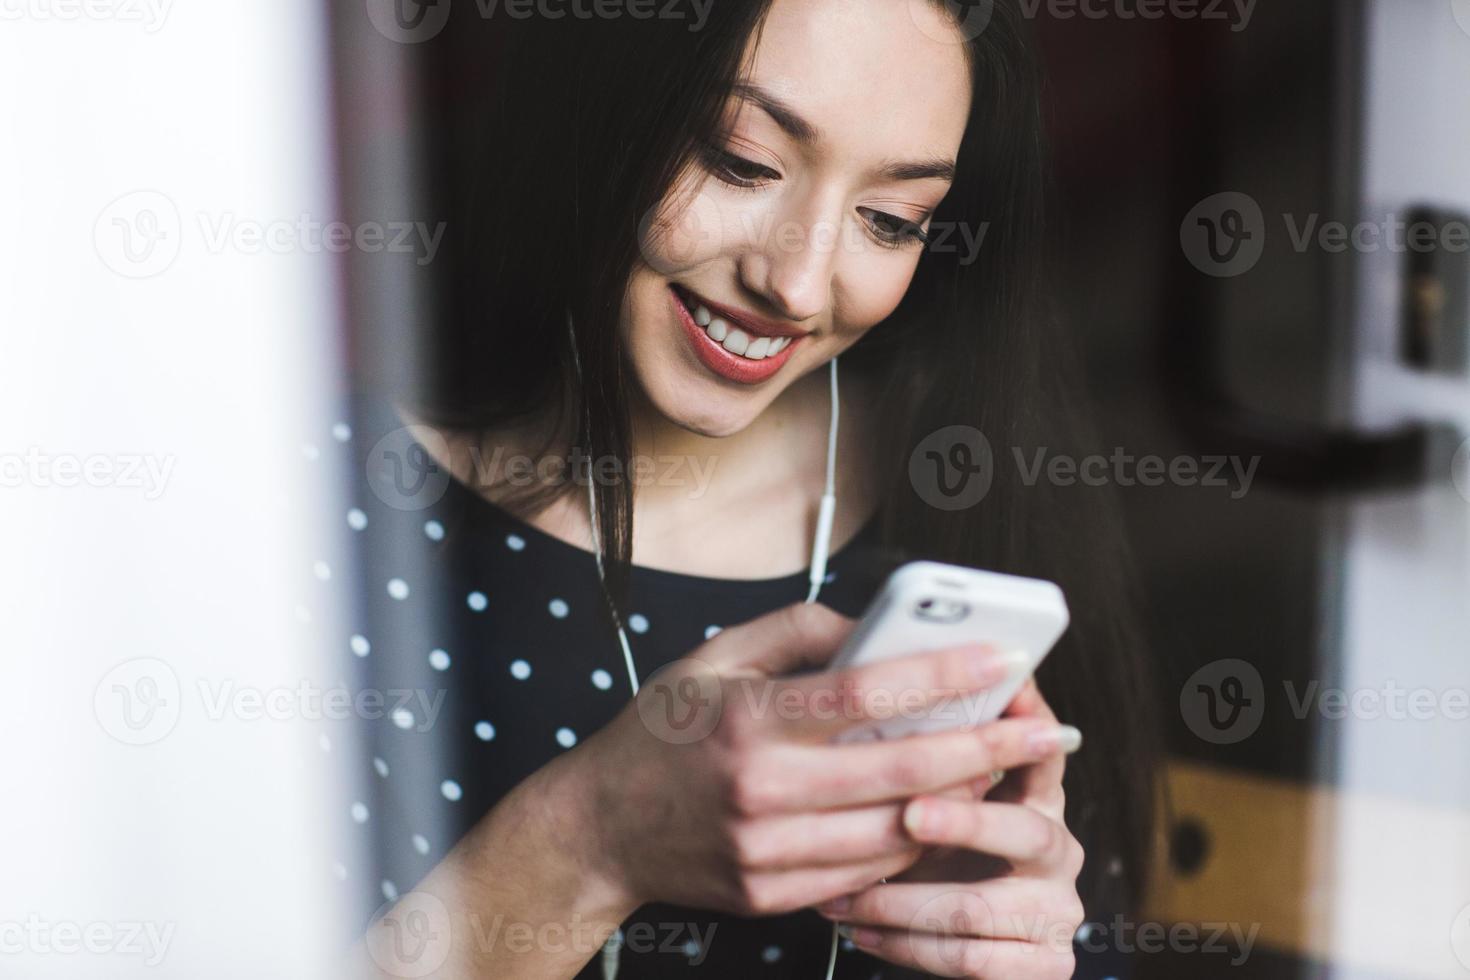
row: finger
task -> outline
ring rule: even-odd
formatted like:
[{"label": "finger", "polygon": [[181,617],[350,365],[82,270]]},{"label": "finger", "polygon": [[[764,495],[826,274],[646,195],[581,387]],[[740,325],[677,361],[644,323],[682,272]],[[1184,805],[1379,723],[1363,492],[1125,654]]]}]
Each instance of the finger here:
[{"label": "finger", "polygon": [[990,778],[990,773],[1030,764],[1061,750],[1065,729],[1032,719],[995,721],[972,731],[951,731],[887,741],[821,746],[783,744],[774,747],[760,771],[749,771],[741,782],[736,806],[750,816],[866,805],[916,796]]},{"label": "finger", "polygon": [[1024,977],[1072,977],[1075,967],[1075,955],[1069,941],[1065,945],[1053,940],[1041,945],[1011,940],[971,939],[940,933],[861,927],[853,930],[851,937],[858,948],[892,963],[942,977],[963,977],[978,980],[1017,980]]},{"label": "finger", "polygon": [[1005,710],[1004,717],[1037,717],[1056,722],[1057,718],[1041,693],[1033,675],[1027,679]]},{"label": "finger", "polygon": [[824,666],[853,629],[854,621],[819,603],[802,603],[788,606],[745,623],[725,629],[698,649],[698,658],[721,675],[748,675],[775,676],[799,670]]},{"label": "finger", "polygon": [[981,644],[932,651],[783,681],[774,695],[777,704],[786,707],[779,715],[788,738],[826,741],[849,728],[897,718],[910,720],[938,713],[963,728],[976,728],[976,719],[983,717],[985,693],[1024,667],[1025,655],[999,649],[991,645]]},{"label": "finger", "polygon": [[[1050,756],[1038,763],[1011,774],[1002,796],[1005,800],[1033,806],[1049,817],[1059,820],[1064,806],[1063,781],[1067,752]],[[1032,677],[1022,688],[1007,710],[1006,717],[1040,718],[1055,721],[1056,717]]]},{"label": "finger", "polygon": [[1046,922],[1081,922],[1080,904],[1073,893],[1059,895],[1057,883],[1031,878],[1008,877],[967,884],[882,883],[819,905],[816,910],[826,918],[846,924],[909,929],[974,938],[1029,940]]},{"label": "finger", "polygon": [[904,810],[904,827],[915,840],[925,844],[958,847],[998,857],[1010,863],[1020,874],[1064,871],[1070,874],[1081,869],[1082,849],[1063,824],[1021,804],[990,802],[965,802],[928,795],[911,801]]},{"label": "finger", "polygon": [[808,907],[841,895],[861,890],[878,882],[883,878],[900,874],[918,860],[923,849],[915,847],[903,852],[837,867],[751,873],[746,876],[749,903],[760,915],[776,915]]},{"label": "finger", "polygon": [[830,867],[885,857],[909,851],[916,845],[901,824],[902,802],[888,804],[839,810],[785,814],[753,821],[743,827],[736,842],[741,865],[749,870],[788,870],[813,867]]}]

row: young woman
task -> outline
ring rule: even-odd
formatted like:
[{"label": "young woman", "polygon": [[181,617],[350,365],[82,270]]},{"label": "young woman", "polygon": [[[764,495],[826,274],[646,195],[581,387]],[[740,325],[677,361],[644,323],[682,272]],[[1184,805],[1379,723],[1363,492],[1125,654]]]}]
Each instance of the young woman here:
[{"label": "young woman", "polygon": [[[1080,393],[1066,340],[1035,310],[1041,179],[1038,88],[1018,6],[913,0],[722,0],[635,17],[506,20],[502,78],[478,125],[472,211],[452,226],[450,300],[430,341],[432,372],[395,406],[364,407],[350,438],[369,477],[348,524],[377,543],[366,574],[373,599],[350,647],[380,689],[403,684],[448,695],[433,711],[403,705],[374,730],[372,785],[350,816],[382,868],[337,868],[382,907],[365,939],[366,960],[382,975],[492,977],[826,976],[833,922],[847,927],[835,975],[897,977],[910,971],[1017,980],[1118,973],[1102,942],[1073,941],[1084,918],[1129,911],[1146,873],[1151,797],[1138,656],[1127,629],[1126,555],[1096,487],[1065,494],[1015,461],[1075,447]],[[958,648],[846,673],[821,671],[890,567],[918,556],[1056,580],[1074,613],[1069,633],[1003,719],[975,730],[848,746],[831,743],[843,728],[891,709],[874,692],[984,690],[1003,670],[994,651]],[[818,500],[826,487],[833,359],[841,355],[832,558],[815,604],[803,604]],[[413,505],[372,482],[376,457],[422,464]],[[978,429],[995,454],[988,466],[940,449],[950,426]],[[980,499],[954,502],[926,480],[989,479]],[[701,708],[694,737],[660,711]]]}]

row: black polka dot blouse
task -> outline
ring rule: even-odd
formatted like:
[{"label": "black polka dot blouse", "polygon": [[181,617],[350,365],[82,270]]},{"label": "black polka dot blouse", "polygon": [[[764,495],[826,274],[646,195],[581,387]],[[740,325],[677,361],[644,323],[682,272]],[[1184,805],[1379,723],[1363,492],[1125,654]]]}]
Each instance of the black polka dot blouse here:
[{"label": "black polka dot blouse", "polygon": [[[330,639],[347,685],[356,688],[358,758],[348,763],[340,751],[333,764],[350,766],[351,803],[329,831],[338,845],[326,868],[354,912],[352,940],[379,914],[418,883],[466,832],[518,783],[610,721],[632,694],[617,636],[605,612],[593,555],[530,526],[448,475],[425,450],[426,430],[406,426],[387,399],[358,392],[344,418],[307,445],[309,459],[348,481],[341,515],[358,579],[344,635]],[[745,918],[697,909],[649,904],[624,923],[611,952],[594,951],[578,980],[760,977],[823,980],[831,940],[831,924],[811,910],[774,917]],[[723,580],[635,567],[623,616],[640,682],[659,667],[684,655],[725,627],[805,599],[807,571],[765,580]],[[881,560],[871,525],[832,557],[819,600],[850,616],[860,615],[892,563]],[[841,941],[835,976],[847,980],[915,976]],[[1079,951],[1079,978],[1123,976],[1113,956]]]}]

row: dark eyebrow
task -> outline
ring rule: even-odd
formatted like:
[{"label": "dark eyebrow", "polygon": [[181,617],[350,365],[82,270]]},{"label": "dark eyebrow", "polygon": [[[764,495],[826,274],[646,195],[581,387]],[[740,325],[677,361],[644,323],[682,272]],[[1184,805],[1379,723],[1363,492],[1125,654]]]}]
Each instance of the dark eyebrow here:
[{"label": "dark eyebrow", "polygon": [[797,141],[804,144],[812,144],[818,140],[818,131],[798,114],[789,105],[770,93],[750,83],[742,82],[736,84],[734,92],[738,97],[754,103],[764,110],[776,123],[780,128]]},{"label": "dark eyebrow", "polygon": [[[805,120],[788,104],[769,92],[748,82],[736,83],[734,91],[735,95],[760,107],[780,128],[797,141],[806,145],[815,143],[819,136],[817,129]],[[887,164],[877,172],[886,180],[915,180],[936,179],[952,181],[955,174],[954,160],[935,159]]]},{"label": "dark eyebrow", "polygon": [[877,172],[886,179],[895,180],[914,180],[939,179],[952,182],[955,175],[955,161],[935,158],[921,161],[892,163],[884,166]]}]

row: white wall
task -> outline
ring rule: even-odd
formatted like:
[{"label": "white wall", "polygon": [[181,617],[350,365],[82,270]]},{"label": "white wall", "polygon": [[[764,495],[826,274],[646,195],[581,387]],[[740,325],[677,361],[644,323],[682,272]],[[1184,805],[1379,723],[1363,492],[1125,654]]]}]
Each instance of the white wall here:
[{"label": "white wall", "polygon": [[[316,629],[295,614],[314,557],[329,553],[302,441],[328,436],[332,418],[322,397],[335,342],[334,256],[288,242],[271,251],[242,240],[212,245],[210,233],[229,220],[268,222],[331,214],[324,32],[320,6],[279,0],[4,1],[0,26],[0,200],[0,460],[0,600],[4,629],[0,828],[0,973],[31,978],[322,978],[332,973],[322,951],[323,917],[331,911],[317,808],[337,805],[315,765],[322,752],[308,723],[251,721],[237,711],[213,718],[203,690],[291,687],[318,675]],[[65,486],[67,459],[93,468],[81,485]],[[138,462],[156,467],[151,481],[122,470]]]},{"label": "white wall", "polygon": [[[1458,977],[1470,975],[1470,726],[1453,692],[1470,691],[1470,481],[1456,487],[1442,473],[1437,484],[1419,491],[1357,500],[1343,510],[1342,687],[1351,692],[1424,689],[1437,703],[1424,720],[1369,710],[1324,726],[1342,760],[1339,772],[1328,774],[1352,801],[1338,813],[1337,881],[1332,945],[1343,961],[1393,976]],[[1470,212],[1470,4],[1460,0],[1370,0],[1363,217],[1376,221],[1426,202]],[[1454,421],[1470,436],[1470,378],[1420,375],[1395,363],[1403,255],[1382,249],[1361,254],[1357,334],[1361,350],[1352,409],[1360,422],[1371,426],[1412,418]]]}]

